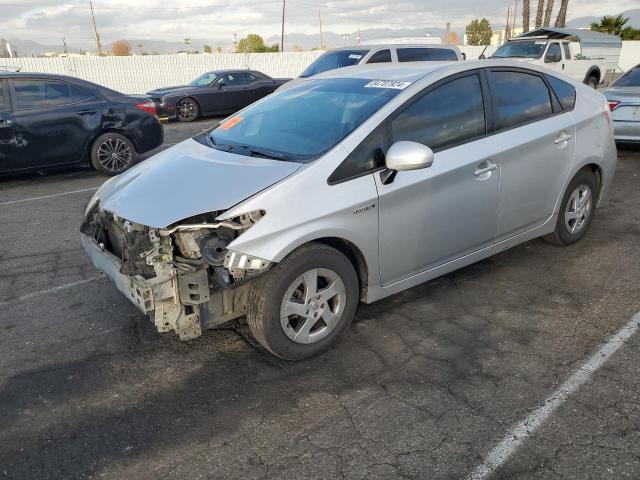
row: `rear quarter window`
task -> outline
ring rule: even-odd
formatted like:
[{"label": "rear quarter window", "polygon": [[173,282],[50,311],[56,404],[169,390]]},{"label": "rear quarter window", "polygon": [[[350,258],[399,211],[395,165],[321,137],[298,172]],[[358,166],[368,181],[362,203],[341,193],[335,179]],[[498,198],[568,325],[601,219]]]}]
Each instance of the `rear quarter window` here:
[{"label": "rear quarter window", "polygon": [[576,90],[572,85],[557,78],[549,75],[547,75],[547,79],[560,103],[564,111],[572,110],[575,106],[576,96]]},{"label": "rear quarter window", "polygon": [[397,50],[398,62],[405,62],[430,61],[454,61],[458,60],[456,53],[452,49],[436,48],[398,48]]}]

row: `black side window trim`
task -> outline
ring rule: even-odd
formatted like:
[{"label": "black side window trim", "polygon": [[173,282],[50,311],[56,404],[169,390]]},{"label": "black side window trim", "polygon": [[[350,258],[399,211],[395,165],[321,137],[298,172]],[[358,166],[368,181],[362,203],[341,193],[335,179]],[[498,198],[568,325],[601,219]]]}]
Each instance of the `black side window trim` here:
[{"label": "black side window trim", "polygon": [[[498,130],[494,128],[493,133],[502,133],[517,128],[548,119],[556,115],[566,113],[562,108],[554,92],[546,78],[546,75],[540,72],[516,67],[493,67],[485,69],[488,70],[487,77],[491,91],[493,91],[495,87],[491,79],[491,72],[512,72],[533,75],[541,78],[547,88],[552,106],[552,114],[544,117],[540,118],[521,124]],[[492,98],[491,106],[495,117],[498,110],[495,104],[495,99]]]},{"label": "black side window trim", "polygon": [[[92,100],[98,101],[102,99],[79,86],[65,80],[55,78],[25,77],[26,78],[9,79],[9,85],[10,97],[12,97],[13,112],[30,111],[44,109],[61,108],[80,104]],[[82,100],[74,102],[57,105],[32,107],[28,108],[18,108],[17,97],[15,89],[15,80],[28,80],[53,81],[67,84],[71,87],[80,90],[89,96]]]},{"label": "black side window trim", "polygon": [[12,99],[12,95],[10,94],[8,81],[0,77],[0,86],[2,87],[3,97],[3,101],[0,105],[0,112],[7,113],[11,113],[13,110]]}]

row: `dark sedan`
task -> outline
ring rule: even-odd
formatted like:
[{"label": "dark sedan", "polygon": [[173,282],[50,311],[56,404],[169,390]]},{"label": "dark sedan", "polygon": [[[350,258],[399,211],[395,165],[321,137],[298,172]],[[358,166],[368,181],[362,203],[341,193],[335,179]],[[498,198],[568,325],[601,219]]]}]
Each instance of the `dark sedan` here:
[{"label": "dark sedan", "polygon": [[98,171],[111,175],[123,172],[135,163],[136,155],[153,149],[163,143],[163,128],[156,115],[155,105],[149,98],[129,96],[89,82],[70,77],[47,74],[0,72],[0,173],[35,170],[89,162]]},{"label": "dark sedan", "polygon": [[155,102],[158,113],[161,117],[175,118],[179,121],[190,122],[202,116],[224,115],[231,114],[262,98],[271,93],[291,79],[283,79],[273,78],[263,73],[252,70],[221,70],[208,72],[197,78],[188,85],[158,89],[147,93]]}]

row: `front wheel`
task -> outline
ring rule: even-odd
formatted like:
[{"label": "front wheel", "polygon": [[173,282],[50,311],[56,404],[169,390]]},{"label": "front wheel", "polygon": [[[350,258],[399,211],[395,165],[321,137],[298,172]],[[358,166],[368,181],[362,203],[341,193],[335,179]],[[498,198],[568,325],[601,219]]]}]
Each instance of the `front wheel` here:
[{"label": "front wheel", "polygon": [[248,300],[247,323],[253,335],[263,347],[275,355],[286,360],[300,360],[312,357],[330,348],[349,327],[355,315],[359,297],[359,282],[353,266],[346,256],[329,246],[317,243],[311,243],[297,249],[267,272],[252,282]]},{"label": "front wheel", "polygon": [[111,132],[101,135],[94,141],[90,155],[91,164],[99,172],[109,175],[116,175],[122,173],[133,165],[135,161],[135,151],[132,142],[127,138],[120,134]]},{"label": "front wheel", "polygon": [[197,119],[199,115],[199,108],[197,103],[193,99],[189,98],[182,98],[178,103],[176,107],[176,113],[178,121],[183,122],[191,122]]},{"label": "front wheel", "polygon": [[544,237],[547,241],[560,245],[568,245],[576,242],[582,238],[586,233],[593,219],[596,206],[598,190],[598,181],[595,174],[584,170],[578,172],[568,186],[563,198],[554,232]]}]

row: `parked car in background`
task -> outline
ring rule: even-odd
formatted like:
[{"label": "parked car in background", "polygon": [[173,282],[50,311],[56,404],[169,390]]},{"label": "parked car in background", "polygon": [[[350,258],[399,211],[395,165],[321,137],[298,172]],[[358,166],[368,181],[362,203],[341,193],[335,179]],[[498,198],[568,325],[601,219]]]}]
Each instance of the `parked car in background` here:
[{"label": "parked car in background", "polygon": [[410,44],[406,43],[392,43],[384,44],[376,42],[368,45],[358,45],[354,47],[347,47],[331,50],[325,53],[309,65],[301,74],[299,78],[307,78],[331,70],[344,67],[365,64],[388,63],[399,63],[423,61],[456,61],[464,59],[458,47],[453,46],[419,43]]},{"label": "parked car in background", "polygon": [[263,73],[253,70],[222,70],[208,72],[195,79],[188,85],[157,89],[147,93],[155,103],[159,116],[164,117],[174,118],[182,122],[191,122],[202,116],[226,115],[233,113],[266,96],[291,79],[279,78],[273,78]]},{"label": "parked car in background", "polygon": [[611,85],[612,86],[603,92],[607,99],[611,110],[614,124],[615,136],[616,141],[622,143],[640,143],[640,64],[628,71]]},{"label": "parked car in background", "polygon": [[136,154],[147,152],[163,143],[163,128],[155,114],[155,105],[146,97],[129,96],[89,82],[71,77],[48,74],[0,72],[0,169],[2,173],[45,169],[60,166],[89,163],[97,170],[108,175],[118,174],[128,169],[136,162]]},{"label": "parked car in background", "polygon": [[[619,37],[589,30],[553,28],[546,27],[525,33],[511,39],[502,45],[490,58],[507,58],[545,66],[549,69],[595,88],[604,83],[608,74],[612,74],[617,67],[622,43]],[[573,54],[570,45],[571,40],[577,40],[581,49],[580,53]]]},{"label": "parked car in background", "polygon": [[352,67],[330,71],[269,96],[199,135],[174,146],[128,172],[105,183],[89,202],[81,230],[83,246],[91,259],[143,313],[148,314],[160,331],[175,331],[183,340],[197,337],[206,329],[245,315],[253,335],[269,352],[289,360],[302,360],[326,350],[348,329],[360,301],[373,302],[540,236],[564,246],[582,239],[593,220],[594,212],[612,180],[616,164],[616,151],[608,106],[602,94],[540,67],[503,60]]}]

